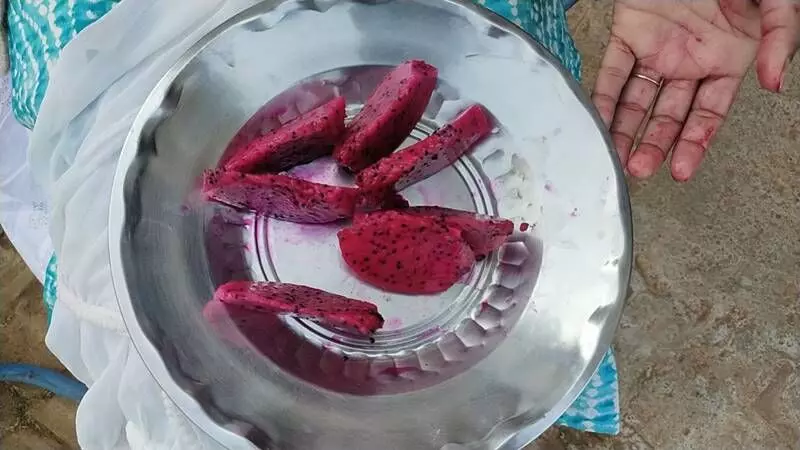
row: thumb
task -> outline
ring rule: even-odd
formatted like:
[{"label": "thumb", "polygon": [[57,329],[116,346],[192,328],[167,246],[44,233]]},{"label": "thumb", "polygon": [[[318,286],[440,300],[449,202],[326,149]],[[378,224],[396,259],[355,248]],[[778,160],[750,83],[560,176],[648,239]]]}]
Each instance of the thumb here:
[{"label": "thumb", "polygon": [[761,28],[761,39],[758,51],[756,68],[759,81],[762,87],[773,92],[781,92],[783,81],[792,57],[800,45],[800,0],[760,0]]}]

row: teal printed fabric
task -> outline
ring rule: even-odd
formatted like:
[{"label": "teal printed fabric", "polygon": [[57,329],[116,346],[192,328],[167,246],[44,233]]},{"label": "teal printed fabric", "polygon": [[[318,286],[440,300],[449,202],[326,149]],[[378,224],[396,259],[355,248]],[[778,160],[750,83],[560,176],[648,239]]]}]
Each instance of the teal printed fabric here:
[{"label": "teal printed fabric", "polygon": [[81,31],[106,14],[119,0],[8,0],[7,16],[9,49],[10,70],[12,85],[12,109],[18,121],[28,128],[33,128],[49,81],[49,70],[57,60],[62,49]]},{"label": "teal printed fabric", "polygon": [[46,268],[45,273],[43,287],[43,300],[45,305],[48,325],[49,326],[57,297],[57,267],[55,254],[50,259]]},{"label": "teal printed fabric", "polygon": [[[51,23],[50,9],[42,9],[37,6],[44,3],[27,0],[10,0],[10,9],[15,12],[15,20],[22,21],[11,25],[12,30],[22,28],[26,31],[12,41],[12,73],[14,85],[14,111],[22,121],[32,127],[47,84],[47,68],[58,56],[60,50],[78,31],[109,10],[117,2],[99,0],[95,2],[76,1],[76,5],[67,8],[65,3],[53,17],[59,17],[61,26],[73,24],[72,19],[81,17],[73,23],[79,26],[61,28],[45,27]],[[563,3],[559,0],[474,0],[478,4],[504,17],[530,34],[558,58],[576,79],[580,80],[581,70],[581,58],[568,31]],[[620,432],[618,377],[613,351],[609,350],[598,369],[578,398],[558,420],[556,424],[586,431],[614,435]],[[56,256],[51,259],[45,275],[44,297],[48,312],[48,321],[57,297],[56,286]],[[34,55],[31,64],[24,64],[25,53]],[[38,27],[31,27],[31,23],[43,25]],[[30,13],[34,8],[36,20]],[[56,34],[55,29],[63,30]]]},{"label": "teal printed fabric", "polygon": [[569,33],[564,8],[563,0],[473,0],[473,2],[486,8],[503,17],[523,29],[556,56],[575,78],[580,79],[581,69],[581,58]]},{"label": "teal printed fabric", "polygon": [[585,431],[613,435],[620,434],[620,414],[618,380],[618,374],[613,352],[609,349],[597,371],[578,398],[560,418],[557,424]]}]

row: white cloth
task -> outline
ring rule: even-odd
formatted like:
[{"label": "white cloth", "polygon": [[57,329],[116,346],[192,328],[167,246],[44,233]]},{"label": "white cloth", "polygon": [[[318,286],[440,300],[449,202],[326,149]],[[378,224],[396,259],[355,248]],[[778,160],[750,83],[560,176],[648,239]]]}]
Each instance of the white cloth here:
[{"label": "white cloth", "polygon": [[77,410],[77,439],[83,449],[214,449],[219,447],[190,423],[165,396],[145,368],[124,330],[114,293],[108,264],[107,213],[113,176],[120,151],[134,116],[148,93],[166,70],[194,41],[227,18],[255,2],[251,0],[194,0],[187,2],[168,0],[123,1],[108,14],[76,37],[65,49],[51,73],[49,86],[30,140],[30,157],[35,177],[44,189],[50,205],[50,230],[58,261],[58,299],[46,341],[49,348],[75,376],[91,387]]},{"label": "white cloth", "polygon": [[43,283],[45,270],[53,251],[48,229],[48,219],[44,192],[34,181],[27,158],[27,151],[29,131],[14,120],[10,105],[11,88],[8,76],[0,76],[0,223],[12,243],[36,277]]}]

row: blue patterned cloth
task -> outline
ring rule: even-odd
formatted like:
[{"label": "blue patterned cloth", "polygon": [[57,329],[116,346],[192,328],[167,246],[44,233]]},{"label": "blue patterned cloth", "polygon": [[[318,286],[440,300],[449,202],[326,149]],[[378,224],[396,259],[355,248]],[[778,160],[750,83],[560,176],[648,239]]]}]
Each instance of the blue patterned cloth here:
[{"label": "blue patterned cloth", "polygon": [[7,20],[8,30],[10,69],[12,84],[12,109],[19,122],[29,128],[33,128],[43,98],[49,82],[49,70],[58,58],[62,49],[81,31],[107,13],[119,0],[8,0]]},{"label": "blue patterned cloth", "polygon": [[57,260],[55,254],[51,256],[51,257],[46,268],[45,273],[43,287],[43,299],[46,309],[48,326],[50,324],[53,310],[57,299]]},{"label": "blue patterned cloth", "polygon": [[613,435],[620,434],[620,418],[618,380],[618,375],[613,350],[609,350],[604,357],[598,369],[586,387],[577,399],[559,419],[556,424],[585,431]]},{"label": "blue patterned cloth", "polygon": [[[26,126],[33,127],[49,80],[48,70],[57,59],[62,48],[80,31],[108,12],[119,0],[9,0],[8,20],[13,94],[12,104],[15,115]],[[564,7],[572,4],[575,0],[474,0],[479,4],[506,18],[529,33],[560,59],[562,64],[579,80],[582,61],[567,29]],[[596,373],[578,398],[556,423],[560,425],[597,433],[618,434],[620,427],[618,376],[613,352],[609,350]],[[49,319],[57,298],[56,285],[57,262],[53,255],[45,272],[44,297]]]},{"label": "blue patterned cloth", "polygon": [[576,78],[580,80],[581,66],[581,58],[569,33],[566,21],[566,16],[564,11],[565,0],[473,0],[473,2],[484,7],[505,18],[530,34],[553,54],[558,57],[561,62]]}]

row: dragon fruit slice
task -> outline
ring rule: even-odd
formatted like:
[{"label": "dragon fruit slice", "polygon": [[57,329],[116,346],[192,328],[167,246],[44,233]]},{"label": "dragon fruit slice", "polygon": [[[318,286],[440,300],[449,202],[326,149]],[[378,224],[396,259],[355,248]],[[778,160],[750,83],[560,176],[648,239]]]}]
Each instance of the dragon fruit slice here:
[{"label": "dragon fruit slice", "polygon": [[376,189],[393,188],[398,191],[427,178],[453,163],[481,139],[491,133],[493,127],[491,119],[481,105],[471,105],[453,120],[422,141],[396,152],[368,167],[358,174],[356,181],[358,185],[368,189]]},{"label": "dragon fruit slice", "polygon": [[353,216],[356,211],[372,211],[388,207],[402,206],[406,202],[402,197],[393,193],[367,191],[356,188],[326,185],[304,180],[281,174],[244,174],[232,171],[212,170],[204,173],[202,190],[206,198],[232,207],[251,210],[281,220],[299,223],[328,223]]},{"label": "dragon fruit slice", "polygon": [[462,238],[460,230],[447,227],[442,221],[431,217],[402,214],[380,214],[341,230],[338,234],[341,253],[346,263],[360,279],[386,291],[407,294],[433,294],[445,291],[471,270],[475,259],[474,253]]},{"label": "dragon fruit slice", "polygon": [[471,248],[477,258],[484,257],[501,246],[506,240],[509,235],[513,233],[514,225],[512,221],[506,219],[482,215],[471,212],[435,206],[417,206],[399,210],[378,211],[365,214],[357,214],[354,219],[354,224],[359,225],[376,221],[380,222],[393,220],[400,215],[422,216],[436,219],[443,222],[446,227],[460,230],[461,236]]},{"label": "dragon fruit slice", "polygon": [[311,287],[287,283],[240,281],[230,281],[218,287],[214,295],[214,301],[254,311],[277,314],[291,314],[299,317],[311,319],[328,325],[351,329],[365,335],[372,334],[383,326],[384,320],[373,303],[349,298]]},{"label": "dragon fruit slice", "polygon": [[423,115],[437,82],[438,69],[420,60],[412,60],[401,64],[387,74],[368,99],[363,108],[348,126],[343,139],[334,150],[334,157],[339,164],[355,172],[359,171],[389,154],[403,142]]},{"label": "dragon fruit slice", "polygon": [[323,156],[331,154],[335,145],[343,135],[345,130],[345,101],[343,97],[336,97],[328,102],[292,120],[280,127],[251,141],[236,151],[224,166],[224,170],[244,172],[256,172],[260,171],[275,172],[283,171],[300,164],[306,163]]}]

